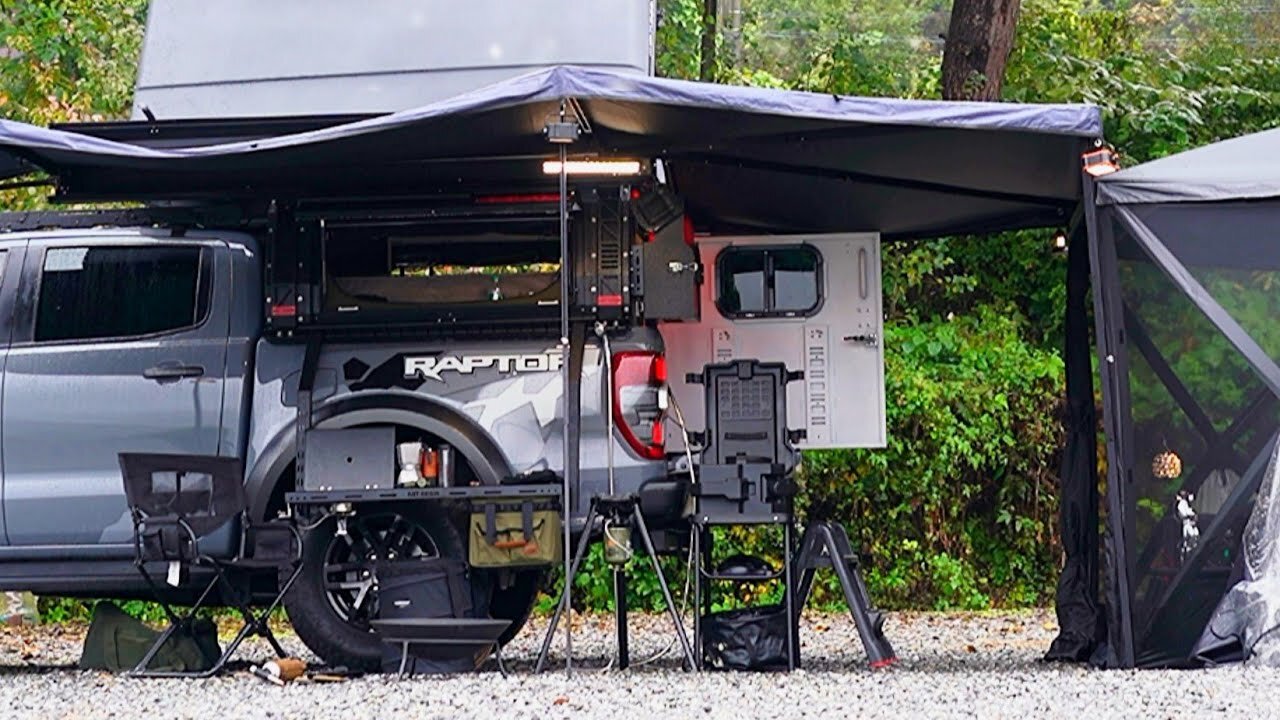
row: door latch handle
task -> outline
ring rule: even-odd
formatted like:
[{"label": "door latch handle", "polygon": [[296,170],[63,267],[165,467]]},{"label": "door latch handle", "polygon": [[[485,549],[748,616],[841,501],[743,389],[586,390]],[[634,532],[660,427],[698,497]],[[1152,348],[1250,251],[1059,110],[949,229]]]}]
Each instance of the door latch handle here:
[{"label": "door latch handle", "polygon": [[205,371],[202,366],[194,365],[162,364],[144,370],[143,374],[144,378],[156,381],[160,383],[175,382],[184,378],[194,378],[203,376]]},{"label": "door latch handle", "polygon": [[697,272],[699,269],[699,263],[695,262],[684,263],[677,261],[672,261],[668,263],[668,269],[671,274],[678,274],[684,272]]},{"label": "door latch handle", "polygon": [[843,339],[846,342],[862,343],[870,347],[876,347],[878,344],[878,336],[874,333],[867,333],[865,334],[861,334],[844,336]]}]

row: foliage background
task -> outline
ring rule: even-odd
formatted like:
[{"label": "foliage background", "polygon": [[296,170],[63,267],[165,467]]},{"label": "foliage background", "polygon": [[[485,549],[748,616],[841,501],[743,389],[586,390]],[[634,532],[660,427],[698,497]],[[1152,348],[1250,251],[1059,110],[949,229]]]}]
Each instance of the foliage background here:
[{"label": "foliage background", "polygon": [[[884,259],[889,446],[882,450],[808,453],[802,477],[808,513],[846,522],[865,556],[867,577],[877,603],[890,607],[987,608],[1048,603],[1061,556],[1056,534],[1056,475],[1063,438],[1061,426],[1064,256],[1052,248],[1053,230],[977,238],[961,237],[887,247]],[[1025,0],[1004,86],[1004,99],[1023,102],[1090,102],[1103,108],[1107,138],[1130,164],[1280,124],[1280,5],[1246,0]],[[849,94],[926,98],[938,97],[940,61],[949,5],[945,0],[720,0],[727,9],[717,28],[717,81]],[[0,116],[31,122],[118,118],[126,116],[146,0],[0,0]],[[692,79],[698,75],[702,0],[660,0],[659,74]],[[588,573],[579,578],[579,602],[592,607],[607,606],[609,590],[603,573]],[[741,533],[721,546],[777,554],[777,542]],[[633,604],[654,607],[658,589],[650,576],[632,582]],[[0,205],[24,208],[40,201],[39,189],[0,193]],[[82,612],[76,604],[45,600],[50,618]],[[836,602],[831,585],[818,588],[821,603]]]}]

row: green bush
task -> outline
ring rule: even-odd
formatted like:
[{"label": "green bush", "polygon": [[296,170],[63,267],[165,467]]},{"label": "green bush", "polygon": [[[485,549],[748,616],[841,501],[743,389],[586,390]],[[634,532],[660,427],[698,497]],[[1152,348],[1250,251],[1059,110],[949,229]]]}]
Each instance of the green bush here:
[{"label": "green bush", "polygon": [[[1058,354],[1037,348],[1023,338],[1021,315],[1012,308],[986,305],[969,316],[886,326],[886,390],[889,443],[884,450],[822,451],[805,454],[802,505],[811,517],[845,522],[867,562],[865,574],[875,600],[889,607],[983,608],[992,605],[1021,605],[1046,600],[1053,588],[1056,556],[1055,519],[1056,470],[1061,441],[1059,409],[1064,370]],[[834,599],[834,585],[828,580],[817,600]]]},{"label": "green bush", "polygon": [[[88,622],[91,617],[94,604],[98,601],[58,597],[39,597],[37,605],[41,623]],[[162,623],[165,619],[164,611],[157,603],[137,600],[117,601],[117,604],[128,614],[149,623]]]}]

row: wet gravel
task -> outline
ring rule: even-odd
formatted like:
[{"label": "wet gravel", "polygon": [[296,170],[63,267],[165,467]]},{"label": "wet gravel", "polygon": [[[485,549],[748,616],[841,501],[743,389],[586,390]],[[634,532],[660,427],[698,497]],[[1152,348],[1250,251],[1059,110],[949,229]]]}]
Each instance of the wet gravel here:
[{"label": "wet gravel", "polygon": [[[679,718],[860,717],[897,719],[923,717],[1045,718],[1198,717],[1208,712],[1254,718],[1280,716],[1280,669],[1230,667],[1195,671],[1106,671],[1040,663],[1039,658],[1056,631],[1050,612],[1004,614],[891,614],[885,630],[901,656],[898,666],[888,671],[869,671],[848,616],[808,616],[802,638],[807,668],[792,674],[705,673],[697,675],[680,672],[674,655],[625,672],[592,670],[606,665],[613,650],[609,617],[591,617],[575,622],[576,673],[568,678],[562,670],[535,676],[528,673],[541,638],[542,623],[532,623],[506,652],[511,676],[505,679],[489,666],[479,673],[450,677],[421,677],[403,681],[378,675],[333,685],[301,684],[278,688],[239,671],[209,680],[138,680],[74,669],[84,635],[81,626],[0,630],[0,716],[8,718],[386,718]],[[669,643],[666,617],[632,617],[632,658],[636,663]],[[244,660],[266,659],[264,646],[254,644],[239,653]],[[286,645],[307,657],[297,638],[285,638]]]}]

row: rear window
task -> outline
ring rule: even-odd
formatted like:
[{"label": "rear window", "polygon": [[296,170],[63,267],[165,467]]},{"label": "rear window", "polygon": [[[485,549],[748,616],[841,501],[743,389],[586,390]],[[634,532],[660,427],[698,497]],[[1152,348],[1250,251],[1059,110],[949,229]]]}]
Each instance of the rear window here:
[{"label": "rear window", "polygon": [[716,265],[717,285],[717,306],[725,316],[732,318],[808,316],[817,312],[822,300],[821,273],[821,256],[815,248],[807,244],[793,247],[729,247],[719,254]]},{"label": "rear window", "polygon": [[34,337],[36,341],[80,340],[137,337],[179,330],[201,324],[208,305],[201,300],[201,248],[190,246],[50,247],[45,253],[37,305]]}]

